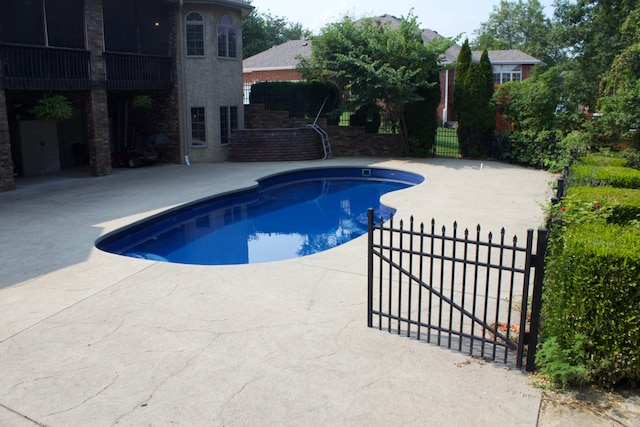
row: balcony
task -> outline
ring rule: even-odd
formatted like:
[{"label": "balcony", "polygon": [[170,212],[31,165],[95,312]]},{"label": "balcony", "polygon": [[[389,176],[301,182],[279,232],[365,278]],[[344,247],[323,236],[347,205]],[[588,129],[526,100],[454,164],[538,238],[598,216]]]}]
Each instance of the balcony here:
[{"label": "balcony", "polygon": [[64,90],[77,90],[90,88],[89,71],[89,52],[84,50],[0,43],[0,61],[3,71],[0,75],[0,88],[11,89]]},{"label": "balcony", "polygon": [[156,90],[169,89],[173,86],[172,79],[172,72],[173,58],[168,56],[144,55],[125,53],[104,52],[103,55],[106,65],[106,88],[117,90]]}]

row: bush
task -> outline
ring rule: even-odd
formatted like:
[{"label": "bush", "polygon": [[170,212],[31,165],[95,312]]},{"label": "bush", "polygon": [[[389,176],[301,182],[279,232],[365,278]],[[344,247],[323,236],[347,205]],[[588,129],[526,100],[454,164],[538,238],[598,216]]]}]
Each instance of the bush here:
[{"label": "bush", "polygon": [[581,164],[572,168],[570,180],[572,185],[589,186],[604,186],[606,185],[614,187],[640,189],[640,170],[625,167],[615,166],[609,166],[601,167],[588,164]]},{"label": "bush", "polygon": [[569,189],[568,197],[563,204],[567,209],[567,204],[579,202],[580,203],[602,208],[609,211],[608,222],[623,225],[633,221],[640,221],[640,191],[631,189],[608,187],[573,187]]},{"label": "bush", "polygon": [[[554,337],[562,350],[574,349],[576,360],[583,360],[590,376],[600,385],[611,386],[624,379],[634,381],[640,380],[640,297],[640,227],[621,226],[616,224],[608,224],[596,215],[591,221],[576,221],[570,217],[561,235],[555,233],[551,241],[546,273],[542,313],[544,337]],[[562,222],[566,211],[560,211],[555,213],[555,221]],[[584,344],[576,347],[578,336],[585,336]]]},{"label": "bush", "polygon": [[324,100],[329,98],[323,108],[321,116],[326,117],[328,112],[334,110],[339,103],[339,92],[336,85],[332,83],[312,82],[262,82],[251,85],[250,104],[264,104],[266,110],[273,111],[290,111],[290,117],[304,117],[315,118],[323,104]]},{"label": "bush", "polygon": [[561,384],[563,389],[568,385],[581,386],[589,383],[592,379],[589,374],[586,364],[584,347],[586,339],[585,335],[576,334],[574,338],[574,344],[569,348],[563,348],[558,342],[557,337],[552,337],[543,343],[542,347],[536,354],[536,363],[540,370],[541,374],[546,376],[549,380],[555,384]]},{"label": "bush", "polygon": [[586,165],[599,166],[627,167],[627,162],[625,158],[619,156],[615,156],[599,153],[592,153],[580,158],[580,164]]},{"label": "bush", "polygon": [[627,164],[624,166],[630,167],[636,169],[640,169],[640,153],[638,150],[632,149],[627,149],[622,152],[622,155],[625,159]]}]

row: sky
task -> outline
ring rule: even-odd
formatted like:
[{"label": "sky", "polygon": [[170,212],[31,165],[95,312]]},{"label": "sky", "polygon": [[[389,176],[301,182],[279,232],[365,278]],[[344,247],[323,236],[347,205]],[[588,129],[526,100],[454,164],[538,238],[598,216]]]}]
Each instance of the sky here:
[{"label": "sky", "polygon": [[[413,7],[413,14],[417,17],[420,28],[433,30],[446,37],[454,37],[463,32],[462,38],[474,39],[473,32],[480,28],[482,22],[486,22],[493,9],[493,5],[499,5],[500,0],[445,0],[441,1],[427,0],[333,0],[307,1],[293,0],[253,0],[252,4],[259,13],[268,13],[274,17],[282,17],[293,23],[301,23],[303,27],[311,30],[314,34],[318,34],[320,29],[328,23],[340,21],[343,16],[347,15],[357,18],[365,16],[377,16],[387,14],[398,17],[407,16]],[[546,15],[551,18],[553,11],[552,4],[554,0],[540,0]]]}]

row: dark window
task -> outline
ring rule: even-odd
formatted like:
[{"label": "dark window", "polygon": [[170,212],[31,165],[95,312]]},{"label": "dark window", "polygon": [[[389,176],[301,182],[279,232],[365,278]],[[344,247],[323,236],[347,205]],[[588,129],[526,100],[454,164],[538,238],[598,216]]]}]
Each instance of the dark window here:
[{"label": "dark window", "polygon": [[136,12],[135,1],[129,0],[109,0],[103,2],[104,18],[104,28],[105,50],[113,52],[121,52],[138,53],[137,43]]},{"label": "dark window", "polygon": [[76,48],[80,49],[85,48],[84,37],[84,11],[83,0],[45,0],[46,18],[48,41],[48,46],[59,47]]},{"label": "dark window", "polygon": [[221,23],[218,27],[218,57],[235,58],[237,57],[237,35],[236,28],[232,24],[231,19],[227,16],[223,16]]},{"label": "dark window", "polygon": [[220,108],[220,120],[221,140],[221,144],[224,145],[228,144],[231,135],[231,131],[238,128],[238,107],[234,106],[224,106]]},{"label": "dark window", "polygon": [[43,7],[42,0],[1,0],[0,25],[0,41],[4,42],[37,45],[45,45],[43,18]]},{"label": "dark window", "polygon": [[205,111],[205,107],[191,107],[191,126],[192,138],[191,145],[195,147],[202,147],[206,146],[206,130]]},{"label": "dark window", "polygon": [[168,55],[169,51],[169,26],[168,19],[169,13],[165,2],[159,2],[156,0],[138,0],[139,32],[139,53],[153,55]]},{"label": "dark window", "polygon": [[169,51],[169,43],[168,39],[169,29],[168,17],[169,13],[165,3],[154,0],[109,0],[103,2],[104,13],[105,51],[157,55],[167,55]]}]

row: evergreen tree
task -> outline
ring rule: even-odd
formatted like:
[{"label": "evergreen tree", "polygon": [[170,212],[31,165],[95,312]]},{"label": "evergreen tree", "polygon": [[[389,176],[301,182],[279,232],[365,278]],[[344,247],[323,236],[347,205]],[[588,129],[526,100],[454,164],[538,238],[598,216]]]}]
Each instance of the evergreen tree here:
[{"label": "evergreen tree", "polygon": [[459,121],[459,117],[462,112],[464,104],[465,92],[464,82],[468,69],[471,68],[472,62],[472,55],[468,40],[467,38],[463,44],[459,53],[457,60],[455,74],[456,72],[456,83],[454,87],[453,100],[453,109],[455,114],[455,118]]},{"label": "evergreen tree", "polygon": [[[492,102],[493,90],[492,67],[488,57],[488,52],[484,50],[479,64],[469,63],[468,67],[463,56],[463,70],[466,70],[464,76],[459,67],[457,70],[456,87],[454,91],[454,106],[458,123],[458,138],[462,157],[484,157],[491,154],[491,145],[493,132],[495,128],[495,108]],[[463,54],[470,59],[470,51]],[[459,57],[463,55],[462,50]]]}]

